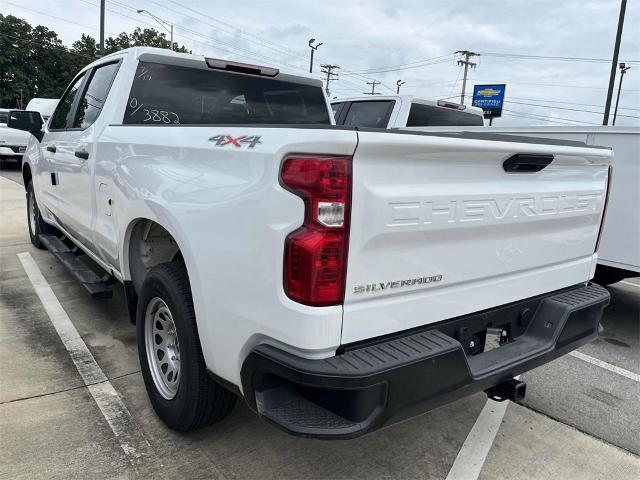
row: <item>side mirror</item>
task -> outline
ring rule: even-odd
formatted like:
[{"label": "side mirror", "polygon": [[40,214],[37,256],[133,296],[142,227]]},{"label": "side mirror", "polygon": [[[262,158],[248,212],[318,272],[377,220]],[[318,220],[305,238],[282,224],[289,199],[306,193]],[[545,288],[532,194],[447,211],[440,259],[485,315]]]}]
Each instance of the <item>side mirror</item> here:
[{"label": "side mirror", "polygon": [[32,134],[41,142],[43,135],[42,127],[44,122],[40,113],[35,111],[10,110],[8,116],[7,127],[16,129],[26,131]]}]

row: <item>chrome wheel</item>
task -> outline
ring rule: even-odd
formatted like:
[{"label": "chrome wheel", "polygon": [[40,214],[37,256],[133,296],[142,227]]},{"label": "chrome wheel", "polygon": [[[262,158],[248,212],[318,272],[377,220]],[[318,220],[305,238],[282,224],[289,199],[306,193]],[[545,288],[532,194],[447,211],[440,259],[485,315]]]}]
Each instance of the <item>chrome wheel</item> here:
[{"label": "chrome wheel", "polygon": [[29,224],[32,234],[32,235],[36,235],[36,228],[37,208],[33,191],[30,191],[28,197],[27,204],[28,212]]},{"label": "chrome wheel", "polygon": [[153,297],[148,304],[145,316],[145,336],[146,354],[151,375],[158,391],[165,399],[170,400],[174,398],[178,390],[180,375],[180,355],[178,338],[174,321],[171,312],[165,302],[160,297]]}]

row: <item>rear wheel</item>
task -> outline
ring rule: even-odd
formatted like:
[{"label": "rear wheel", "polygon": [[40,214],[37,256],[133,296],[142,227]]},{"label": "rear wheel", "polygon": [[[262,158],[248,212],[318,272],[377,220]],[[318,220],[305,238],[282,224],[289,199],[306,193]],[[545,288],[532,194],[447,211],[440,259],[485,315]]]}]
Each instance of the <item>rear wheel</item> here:
[{"label": "rear wheel", "polygon": [[203,427],[220,420],[230,413],[236,401],[236,396],[215,382],[207,372],[198,336],[190,286],[185,266],[182,262],[171,262],[158,265],[150,271],[142,285],[138,301],[136,320],[139,356],[142,373],[150,400],[158,416],[171,428],[183,432]]},{"label": "rear wheel", "polygon": [[45,248],[41,242],[39,236],[41,234],[47,234],[52,233],[53,228],[46,223],[42,218],[36,199],[32,181],[29,181],[27,185],[27,216],[30,239],[32,244],[38,248],[41,249]]}]

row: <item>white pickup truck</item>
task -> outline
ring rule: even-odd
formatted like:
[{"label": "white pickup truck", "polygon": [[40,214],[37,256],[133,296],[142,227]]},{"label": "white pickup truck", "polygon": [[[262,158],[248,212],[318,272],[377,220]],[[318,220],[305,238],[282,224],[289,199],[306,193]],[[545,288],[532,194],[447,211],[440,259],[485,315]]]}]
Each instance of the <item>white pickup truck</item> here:
[{"label": "white pickup truck", "polygon": [[3,166],[4,162],[15,162],[17,165],[21,162],[23,154],[25,151],[30,137],[29,133],[14,129],[7,128],[7,121],[10,109],[0,109],[0,169]]},{"label": "white pickup truck", "polygon": [[467,106],[444,100],[434,101],[410,95],[398,95],[352,97],[332,100],[331,105],[336,124],[355,127],[384,128],[394,129],[412,127],[484,126],[483,110],[479,108]]},{"label": "white pickup truck", "polygon": [[[148,48],[134,48],[111,54],[84,68],[68,87],[49,122],[42,129],[38,112],[11,112],[10,125],[33,133],[23,163],[29,231],[35,247],[47,246],[95,296],[108,295],[114,279],[123,283],[131,316],[136,325],[142,374],[154,409],[169,427],[186,432],[227,416],[239,395],[252,410],[292,434],[325,438],[351,438],[481,390],[498,400],[523,398],[525,385],[514,377],[595,339],[608,291],[590,282],[596,264],[599,233],[606,202],[611,150],[579,143],[524,138],[392,132],[335,126],[320,81],[268,68]],[[486,338],[498,334],[501,346],[490,350]]]}]

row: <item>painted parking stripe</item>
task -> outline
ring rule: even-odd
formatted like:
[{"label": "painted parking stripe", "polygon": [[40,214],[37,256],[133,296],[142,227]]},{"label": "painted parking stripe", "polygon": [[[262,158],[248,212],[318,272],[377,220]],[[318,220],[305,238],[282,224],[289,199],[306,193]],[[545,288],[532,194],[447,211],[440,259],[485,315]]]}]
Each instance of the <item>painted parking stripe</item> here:
[{"label": "painted parking stripe", "polygon": [[483,467],[487,456],[492,446],[506,411],[509,401],[498,402],[488,399],[485,405],[464,442],[445,480],[474,480],[478,478]]},{"label": "painted parking stripe", "polygon": [[[503,419],[507,408],[510,402],[506,401],[498,402],[488,399],[486,403],[464,442],[445,480],[476,480],[479,476],[494,441]],[[516,376],[514,379],[519,380],[521,376]]]},{"label": "painted parking stripe", "polygon": [[36,293],[40,299],[53,325],[93,398],[129,460],[134,464],[152,453],[151,446],[139,430],[125,405],[115,389],[96,361],[74,326],[32,257],[27,251],[17,255]]},{"label": "painted parking stripe", "polygon": [[638,288],[640,288],[640,284],[624,280],[623,280],[618,283],[620,283],[631,286]]},{"label": "painted parking stripe", "polygon": [[630,379],[636,382],[640,382],[640,375],[625,369],[609,363],[590,356],[578,351],[571,351],[569,355],[612,372]]}]

